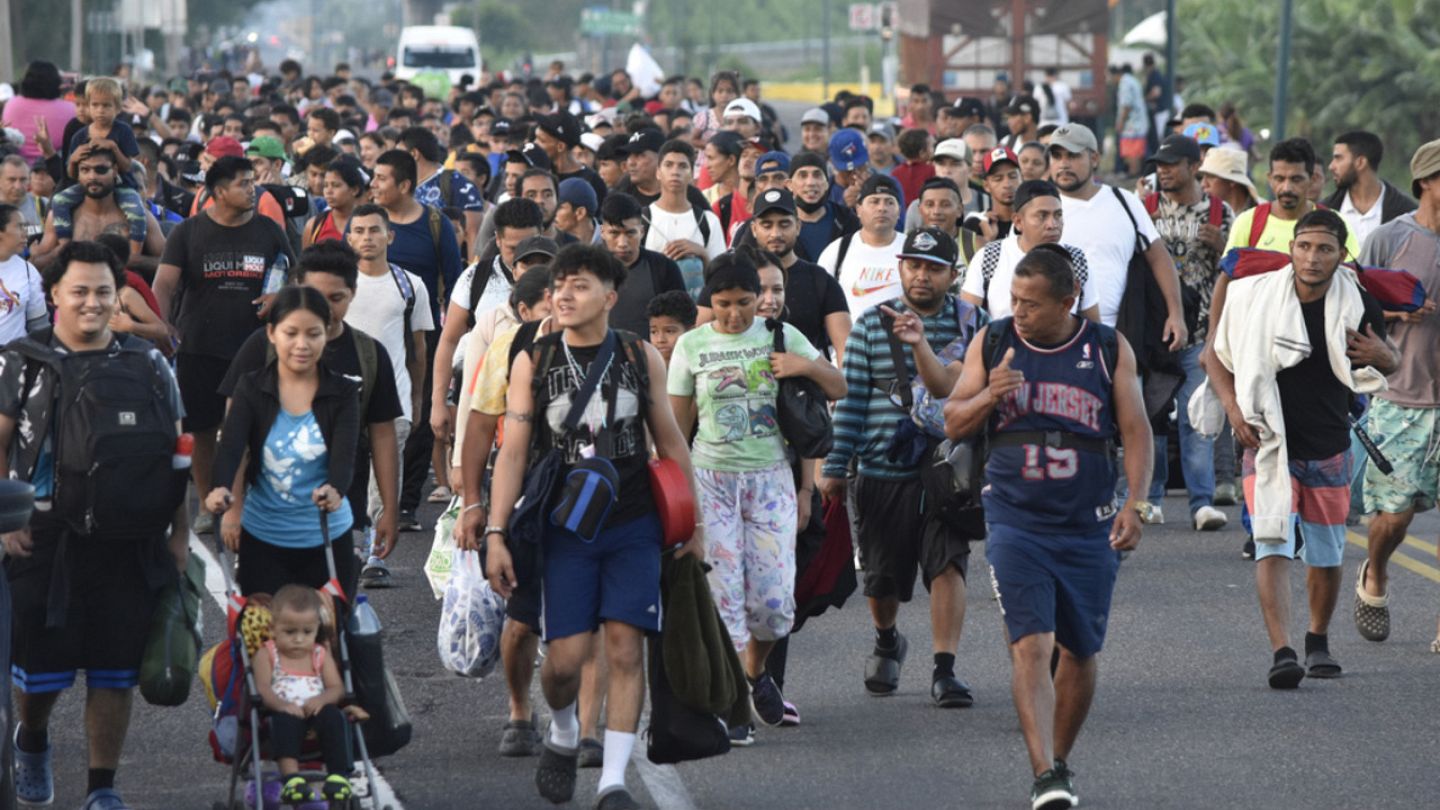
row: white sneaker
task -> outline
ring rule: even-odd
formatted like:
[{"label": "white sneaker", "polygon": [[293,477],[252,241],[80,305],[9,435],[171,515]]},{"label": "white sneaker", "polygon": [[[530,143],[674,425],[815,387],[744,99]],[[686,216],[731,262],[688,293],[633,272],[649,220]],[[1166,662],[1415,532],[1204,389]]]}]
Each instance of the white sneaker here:
[{"label": "white sneaker", "polygon": [[1212,506],[1207,505],[1199,508],[1194,515],[1194,523],[1196,531],[1214,531],[1223,528],[1229,520],[1222,511]]}]

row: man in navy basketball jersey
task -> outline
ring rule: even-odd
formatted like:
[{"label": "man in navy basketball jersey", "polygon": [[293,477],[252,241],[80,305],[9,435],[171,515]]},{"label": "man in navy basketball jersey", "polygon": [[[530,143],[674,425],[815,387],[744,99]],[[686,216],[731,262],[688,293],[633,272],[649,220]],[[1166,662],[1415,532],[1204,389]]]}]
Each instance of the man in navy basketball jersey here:
[{"label": "man in navy basketball jersey", "polygon": [[[989,533],[987,553],[1012,648],[1013,694],[1035,778],[1030,797],[1035,810],[1073,807],[1078,802],[1067,760],[1091,704],[1120,552],[1136,547],[1142,526],[1136,507],[1149,489],[1153,446],[1131,348],[1112,328],[1072,315],[1076,280],[1069,255],[1055,245],[1039,245],[1017,263],[1011,288],[1013,317],[991,322],[970,344],[961,377],[945,408],[947,434],[952,438],[987,433],[991,439],[983,498]],[[1132,499],[1117,511],[1113,501],[1116,472],[1113,450],[1117,437],[1125,449],[1125,471]],[[1050,663],[1057,643],[1061,652],[1052,682]]]}]

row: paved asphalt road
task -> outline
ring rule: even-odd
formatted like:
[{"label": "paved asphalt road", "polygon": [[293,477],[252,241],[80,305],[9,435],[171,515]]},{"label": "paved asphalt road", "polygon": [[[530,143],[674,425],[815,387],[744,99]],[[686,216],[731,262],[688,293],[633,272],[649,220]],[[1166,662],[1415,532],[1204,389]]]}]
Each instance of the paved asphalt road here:
[{"label": "paved asphalt road", "polygon": [[[1147,529],[1141,548],[1122,567],[1094,711],[1072,761],[1086,808],[1364,808],[1437,806],[1435,678],[1440,658],[1430,653],[1440,592],[1433,553],[1405,545],[1412,570],[1396,569],[1394,635],[1382,645],[1360,640],[1349,617],[1354,568],[1362,549],[1351,542],[1332,647],[1347,672],[1338,682],[1306,681],[1296,693],[1271,692],[1263,680],[1270,661],[1254,594],[1251,564],[1241,559],[1239,530],[1202,535],[1173,524]],[[959,671],[977,691],[975,708],[944,711],[932,708],[928,699],[927,612],[922,598],[902,611],[901,626],[913,644],[898,696],[867,698],[861,685],[862,660],[871,638],[867,613],[859,600],[811,622],[792,642],[789,696],[805,718],[799,729],[760,730],[756,746],[676,769],[630,768],[629,783],[646,805],[670,808],[1024,808],[1030,778],[1008,690],[1009,671],[996,603],[991,601],[977,544]],[[379,761],[399,810],[548,807],[533,791],[533,760],[502,760],[495,749],[506,708],[499,674],[478,682],[451,676],[439,664],[433,639],[439,610],[419,569],[432,538],[412,532],[395,553],[397,588],[370,594],[385,625],[387,656],[415,721],[415,741],[401,753]],[[188,705],[170,710],[138,703],[119,783],[136,808],[207,808],[223,796],[227,770],[210,759],[205,738],[208,718],[197,688]],[[80,805],[84,776],[79,694],[71,694],[57,713],[55,732],[59,808]],[[577,807],[587,807],[599,771],[582,771]],[[206,603],[207,640],[219,638],[219,607]],[[1434,517],[1418,522],[1412,536],[1434,539],[1440,525]],[[1183,500],[1171,496],[1165,506],[1172,516],[1183,513]],[[1304,576],[1298,564],[1293,578],[1298,608]],[[1298,611],[1293,621],[1298,643],[1304,620]]]}]

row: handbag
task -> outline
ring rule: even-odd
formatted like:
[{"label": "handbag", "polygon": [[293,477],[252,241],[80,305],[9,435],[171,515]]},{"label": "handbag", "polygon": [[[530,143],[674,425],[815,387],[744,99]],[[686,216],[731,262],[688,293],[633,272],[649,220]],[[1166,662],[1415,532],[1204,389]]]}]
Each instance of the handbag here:
[{"label": "handbag", "polygon": [[453,569],[452,565],[456,548],[454,529],[461,512],[463,498],[457,493],[437,521],[432,546],[424,565],[424,572],[436,599],[441,599],[445,596],[447,584],[452,577]]},{"label": "handbag", "polygon": [[981,492],[984,485],[984,467],[986,459],[986,444],[983,435],[958,441],[948,439],[932,442],[918,471],[925,501],[925,511],[934,515],[949,528],[971,540],[984,540],[987,535]]},{"label": "handbag", "polygon": [[413,731],[413,725],[397,684],[390,670],[385,665],[381,633],[377,630],[363,630],[357,610],[352,609],[346,623],[353,687],[357,703],[371,716],[360,726],[370,756],[382,756],[395,753],[409,744]]},{"label": "handbag", "polygon": [[445,669],[463,677],[483,678],[492,672],[500,657],[500,638],[506,616],[505,603],[493,590],[481,571],[478,553],[457,550],[453,552],[452,574],[445,590],[442,611],[437,630],[437,650]]},{"label": "handbag", "polygon": [[[822,458],[828,455],[833,446],[832,421],[827,399],[818,384],[809,378],[799,377],[779,379],[776,400],[777,422],[782,436],[801,458],[809,459]],[[774,332],[774,352],[785,352],[783,322],[769,318],[766,326]]]},{"label": "handbag", "polygon": [[200,605],[205,575],[204,563],[197,554],[189,554],[185,572],[163,590],[154,613],[139,672],[139,686],[141,694],[148,703],[159,706],[179,706],[187,701],[191,683],[195,678],[202,639],[200,629]]},{"label": "handbag", "polygon": [[678,463],[672,459],[661,458],[649,460],[648,471],[652,492],[662,529],[662,548],[668,548],[685,543],[693,537],[696,523],[696,506],[692,489]]},{"label": "handbag", "polygon": [[655,764],[671,764],[702,759],[728,753],[731,746],[726,724],[715,714],[690,708],[677,699],[665,671],[662,634],[652,634],[648,642],[649,650],[648,662],[651,709],[649,723],[645,733],[648,759]]}]

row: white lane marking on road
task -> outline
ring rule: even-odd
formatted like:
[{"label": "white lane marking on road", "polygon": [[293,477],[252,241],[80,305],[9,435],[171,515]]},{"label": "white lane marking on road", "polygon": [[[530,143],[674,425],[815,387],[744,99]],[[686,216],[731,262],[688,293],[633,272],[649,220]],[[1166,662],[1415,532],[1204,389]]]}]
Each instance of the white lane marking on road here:
[{"label": "white lane marking on road", "polygon": [[[632,751],[631,761],[649,793],[660,810],[697,810],[697,806],[685,786],[677,768],[673,765],[660,765],[651,762],[645,752],[645,738],[642,732],[637,735],[636,744]],[[650,720],[649,712],[642,714],[638,728],[642,729],[648,727]]]},{"label": "white lane marking on road", "polygon": [[[216,555],[192,532],[190,536],[190,548],[192,552],[198,554],[205,565],[205,586],[217,604],[223,618],[226,608],[226,595],[225,578]],[[376,781],[372,791],[375,798],[375,807],[381,810],[405,810],[391,786],[377,768],[375,772]]]}]

